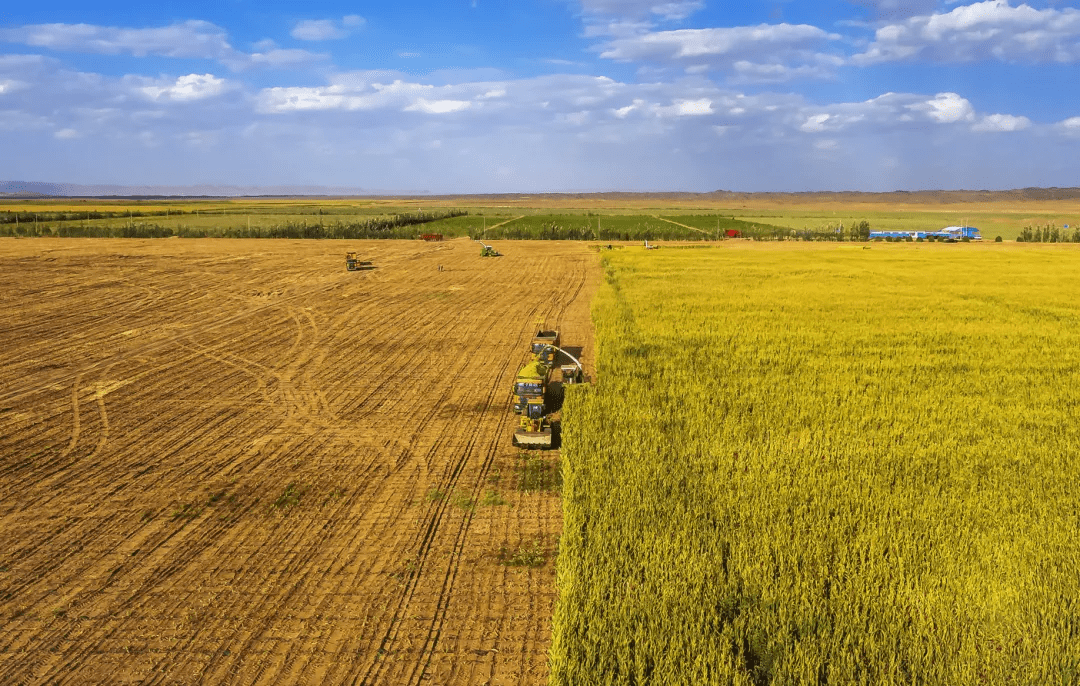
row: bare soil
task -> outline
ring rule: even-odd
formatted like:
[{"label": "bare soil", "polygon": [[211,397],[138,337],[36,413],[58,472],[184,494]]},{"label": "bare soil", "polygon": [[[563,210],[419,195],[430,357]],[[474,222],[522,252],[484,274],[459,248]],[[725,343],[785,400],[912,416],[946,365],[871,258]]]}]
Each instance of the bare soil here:
[{"label": "bare soil", "polygon": [[[501,258],[481,258],[474,242],[316,241],[0,239],[0,683],[179,683],[546,684],[556,545],[561,526],[557,452],[525,457],[512,446],[511,384],[537,324],[560,328],[566,345],[581,346],[587,368],[593,359],[589,301],[599,281],[598,257],[583,244],[497,242]],[[346,272],[345,250],[376,263],[372,271]]]}]

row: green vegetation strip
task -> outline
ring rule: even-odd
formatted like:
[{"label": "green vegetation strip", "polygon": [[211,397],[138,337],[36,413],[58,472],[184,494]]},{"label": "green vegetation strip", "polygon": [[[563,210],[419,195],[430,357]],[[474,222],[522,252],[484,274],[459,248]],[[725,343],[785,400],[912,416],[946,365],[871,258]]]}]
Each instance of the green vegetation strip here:
[{"label": "green vegetation strip", "polygon": [[468,214],[462,209],[440,212],[419,212],[348,220],[301,216],[283,221],[277,215],[270,225],[258,220],[253,224],[250,217],[240,216],[212,215],[208,222],[200,220],[192,223],[190,213],[170,223],[159,221],[152,223],[103,215],[106,219],[95,221],[92,213],[86,213],[87,219],[66,219],[54,225],[36,216],[31,217],[32,221],[0,221],[0,237],[75,237],[154,238],[174,237],[189,238],[275,238],[298,239],[415,239],[420,231],[417,227],[424,224],[423,233],[436,233],[429,226],[446,222],[452,227],[455,219],[460,225],[458,235],[464,234]]},{"label": "green vegetation strip", "polygon": [[[716,238],[718,226],[721,234],[728,229],[737,230],[746,235],[754,231],[755,225],[725,216],[710,215],[705,219],[697,217],[691,218],[706,223],[704,229],[695,228],[697,224],[683,221],[686,226],[652,215],[540,214],[521,217],[484,229],[478,227],[470,231],[470,235],[488,240],[507,239],[591,240],[602,241],[685,240],[697,241]],[[675,220],[687,219],[682,217]]]},{"label": "green vegetation strip", "polygon": [[557,562],[558,599],[551,653],[552,684],[1080,684],[1080,463],[1080,383],[1080,250],[1060,248],[922,245],[883,246],[772,243],[683,251],[619,251],[605,257],[606,282],[595,302],[598,384],[567,395],[563,436],[564,526]]}]

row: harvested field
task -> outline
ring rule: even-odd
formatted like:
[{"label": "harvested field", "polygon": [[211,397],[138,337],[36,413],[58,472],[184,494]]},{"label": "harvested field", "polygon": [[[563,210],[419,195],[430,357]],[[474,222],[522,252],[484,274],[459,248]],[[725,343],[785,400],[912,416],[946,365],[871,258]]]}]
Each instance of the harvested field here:
[{"label": "harvested field", "polygon": [[[593,358],[589,300],[599,280],[599,259],[580,243],[498,243],[504,258],[481,258],[474,242],[0,239],[0,470],[4,486],[0,514],[0,683],[190,683],[545,684],[554,588],[554,552],[561,525],[557,454],[524,458],[511,445],[510,385],[537,322],[559,327],[568,346],[582,345],[587,366]],[[346,249],[377,265],[372,271],[345,272]]]}]

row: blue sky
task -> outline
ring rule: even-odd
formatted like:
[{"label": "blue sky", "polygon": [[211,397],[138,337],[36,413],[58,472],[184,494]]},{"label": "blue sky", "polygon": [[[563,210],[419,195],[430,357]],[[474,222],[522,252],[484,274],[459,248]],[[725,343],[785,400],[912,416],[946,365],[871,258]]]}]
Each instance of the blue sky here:
[{"label": "blue sky", "polygon": [[716,0],[443,0],[436,2],[166,2],[39,2],[7,7],[0,16],[0,179],[151,185],[319,185],[378,191],[481,192],[708,190],[877,190],[1080,185],[1080,9],[1071,1],[830,0],[723,3]]}]

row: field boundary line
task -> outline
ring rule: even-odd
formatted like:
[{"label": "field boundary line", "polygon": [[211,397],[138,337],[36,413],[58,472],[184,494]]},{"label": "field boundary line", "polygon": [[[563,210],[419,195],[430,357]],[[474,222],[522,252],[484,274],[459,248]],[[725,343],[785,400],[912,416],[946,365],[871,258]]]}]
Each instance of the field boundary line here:
[{"label": "field boundary line", "polygon": [[489,230],[495,228],[508,224],[523,218],[528,215],[523,215],[516,217],[512,218],[491,226],[487,226],[485,230]]},{"label": "field boundary line", "polygon": [[695,227],[684,224],[662,217],[658,215],[652,215],[653,217],[665,222],[673,224],[678,226],[696,231],[710,236],[714,235],[711,232]]}]

